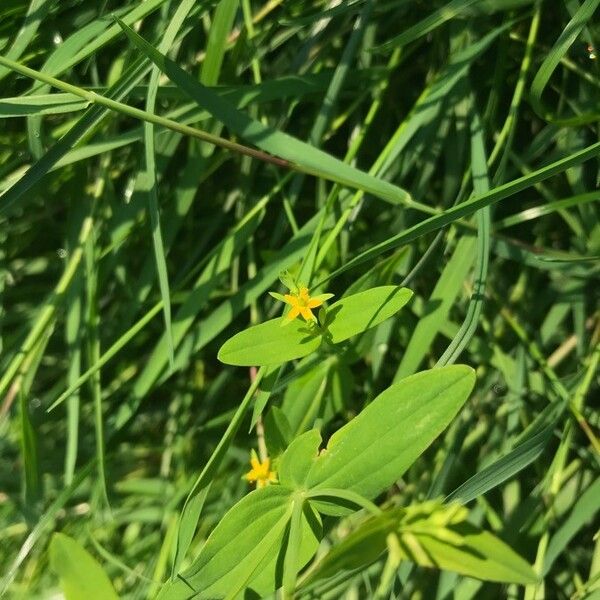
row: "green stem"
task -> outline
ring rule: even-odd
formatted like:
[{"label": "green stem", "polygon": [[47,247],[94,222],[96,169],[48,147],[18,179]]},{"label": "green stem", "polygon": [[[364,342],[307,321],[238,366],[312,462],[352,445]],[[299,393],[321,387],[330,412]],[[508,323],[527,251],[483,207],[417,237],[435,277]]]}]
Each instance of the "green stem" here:
[{"label": "green stem", "polygon": [[7,67],[16,72],[87,100],[91,104],[98,104],[119,113],[167,128],[180,133],[253,158],[282,167],[298,169],[296,165],[288,161],[207,132],[145,111],[111,99],[96,93],[65,82],[20,64],[5,57],[0,56],[0,65]]}]

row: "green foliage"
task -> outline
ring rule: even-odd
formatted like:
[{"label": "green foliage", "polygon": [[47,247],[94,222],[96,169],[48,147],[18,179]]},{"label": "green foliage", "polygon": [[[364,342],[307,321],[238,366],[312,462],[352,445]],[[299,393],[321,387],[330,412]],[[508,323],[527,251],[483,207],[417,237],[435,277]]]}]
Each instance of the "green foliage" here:
[{"label": "green foliage", "polygon": [[296,320],[283,328],[283,316],[260,324],[239,333],[224,344],[219,351],[218,359],[227,364],[243,366],[278,364],[303,357],[317,350],[321,344],[322,338],[316,328],[301,320]]},{"label": "green foliage", "polygon": [[408,509],[391,509],[362,523],[325,557],[310,574],[304,585],[309,585],[317,580],[367,567],[389,548],[390,535],[396,544],[402,558],[410,560],[422,566],[438,568],[485,580],[525,585],[536,583],[537,577],[530,565],[526,562],[497,537],[466,522],[466,510],[456,511],[454,505],[443,506],[430,503]]},{"label": "green foliage", "polygon": [[429,2],[354,0],[165,0],[85,2],[81,0],[5,0],[0,12],[0,597],[21,598],[283,598],[287,600],[419,598],[593,598],[600,590],[598,411],[600,332],[597,294],[600,265],[597,0],[436,0]]},{"label": "green foliage", "polygon": [[[359,415],[334,435],[325,449],[317,453],[321,439],[318,431],[312,430],[296,438],[282,455],[279,470],[279,485],[272,485],[248,494],[224,516],[189,569],[182,572],[176,582],[165,587],[159,597],[167,599],[187,598],[191,589],[200,598],[235,596],[247,587],[262,596],[273,592],[284,584],[285,574],[281,569],[282,557],[292,552],[293,542],[291,535],[295,503],[300,505],[302,510],[293,569],[295,573],[313,557],[322,536],[317,511],[326,514],[346,514],[348,500],[374,497],[392,485],[448,424],[467,398],[475,382],[473,370],[463,366],[450,366],[413,376],[389,388],[377,398]],[[510,582],[510,561],[506,571],[481,569],[480,578]],[[484,546],[487,538],[480,543],[469,538],[467,542],[475,551]],[[443,564],[456,570],[456,558],[451,556]],[[286,530],[290,536],[286,544]]]},{"label": "green foliage", "polygon": [[324,320],[325,324],[326,335],[330,337],[331,342],[336,344],[374,327],[392,316],[409,301],[413,294],[409,289],[393,286],[383,286],[372,288],[363,292],[345,297],[331,305]]},{"label": "green foliage", "polygon": [[110,581],[97,561],[75,540],[61,533],[55,533],[52,537],[49,550],[51,568],[60,578],[61,586],[66,600],[83,600],[87,598],[96,597],[108,600],[117,600],[118,598]]},{"label": "green foliage", "polygon": [[465,402],[475,383],[475,377],[472,369],[465,366],[451,366],[431,371],[426,371],[405,379],[389,387],[358,415],[333,435],[324,451],[315,461],[308,474],[306,484],[311,488],[347,488],[371,499],[391,486],[424,451],[440,432],[444,430]]},{"label": "green foliage", "polygon": [[242,366],[257,366],[278,364],[303,357],[317,350],[323,341],[336,344],[376,326],[393,315],[408,302],[412,294],[410,290],[393,286],[380,286],[345,298],[333,304],[324,312],[319,324],[296,319],[290,324],[285,323],[285,318],[274,319],[247,329],[235,335],[222,346],[218,354],[218,359],[227,364]]},{"label": "green foliage", "polygon": [[[229,511],[214,530],[191,567],[182,572],[175,584],[168,585],[160,593],[159,598],[173,599],[189,597],[191,587],[198,598],[235,597],[247,587],[264,596],[282,585],[282,572],[279,557],[280,548],[285,548],[285,537],[296,499],[293,490],[282,486],[270,486],[250,493]],[[320,518],[307,506],[302,510],[301,543],[295,569],[301,568],[315,554],[321,534]]]}]

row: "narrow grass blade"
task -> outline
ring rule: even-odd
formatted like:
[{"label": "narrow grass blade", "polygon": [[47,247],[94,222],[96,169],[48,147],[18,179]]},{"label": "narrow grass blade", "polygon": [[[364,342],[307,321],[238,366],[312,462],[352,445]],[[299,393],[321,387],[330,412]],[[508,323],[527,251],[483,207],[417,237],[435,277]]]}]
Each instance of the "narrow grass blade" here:
[{"label": "narrow grass blade", "polygon": [[546,447],[552,435],[556,424],[554,423],[524,441],[510,452],[472,477],[452,492],[445,498],[446,502],[458,501],[462,503],[467,503],[496,487],[515,475],[534,461],[540,456]]},{"label": "narrow grass blade", "polygon": [[494,222],[494,229],[497,231],[554,213],[554,212],[575,206],[579,206],[587,203],[600,201],[600,192],[594,191],[554,201],[529,208]]},{"label": "narrow grass blade", "polygon": [[39,461],[38,440],[37,432],[31,420],[28,398],[25,391],[21,385],[18,393],[19,397],[19,406],[21,426],[21,455],[23,463],[24,476],[24,495],[25,505],[29,513],[33,513],[36,502],[42,497],[41,482],[41,474]]},{"label": "narrow grass blade", "polygon": [[202,66],[201,79],[204,85],[211,86],[216,85],[218,81],[222,63],[227,47],[227,42],[238,8],[239,0],[221,0],[218,4],[212,21],[207,44],[205,58]]},{"label": "narrow grass blade", "polygon": [[317,284],[320,285],[346,271],[375,258],[387,251],[394,249],[410,242],[426,234],[446,226],[463,217],[471,215],[480,209],[498,202],[551,177],[600,154],[600,141],[583,149],[519,178],[495,188],[484,194],[470,199],[416,224],[402,232],[382,242],[359,254],[342,267],[336,270]]},{"label": "narrow grass blade", "polygon": [[[25,19],[22,26],[15,36],[13,43],[6,53],[7,57],[13,60],[18,60],[27,48],[29,44],[34,37],[52,5],[52,0],[31,0]],[[6,68],[0,68],[0,81],[11,71]]]},{"label": "narrow grass blade", "polygon": [[230,103],[195,80],[176,64],[157,51],[140,36],[121,22],[122,28],[133,44],[156,64],[171,80],[232,131],[264,150],[289,162],[292,167],[302,172],[324,178],[353,188],[357,188],[393,203],[402,203],[410,200],[409,193],[385,181],[369,175],[289,135],[266,126],[239,111]]},{"label": "narrow grass blade", "polygon": [[[169,362],[172,368],[174,361],[174,350],[171,323],[171,309],[170,290],[165,252],[161,231],[158,198],[154,137],[154,125],[149,122],[144,122],[144,145],[145,171],[143,175],[143,181],[145,185],[152,233],[155,261],[163,307],[163,313],[167,342]],[[172,45],[182,24],[195,4],[194,0],[184,0],[180,4],[176,12],[166,29],[164,37],[158,47],[160,51],[166,52]],[[148,86],[145,110],[150,113],[154,113],[160,73],[158,69],[153,68]]]},{"label": "narrow grass blade", "polygon": [[88,107],[89,103],[72,94],[59,93],[57,94],[41,94],[33,96],[14,97],[4,98],[0,98],[0,118],[6,118],[39,115],[50,115],[67,113],[82,110]]},{"label": "narrow grass blade", "polygon": [[[65,341],[69,365],[67,375],[67,386],[71,386],[81,374],[82,344],[82,336],[83,324],[82,320],[83,306],[83,273],[79,270],[68,290],[66,300],[65,337]],[[67,414],[67,437],[65,453],[64,472],[65,485],[70,485],[74,477],[79,445],[79,438],[80,398],[79,394],[75,394],[69,398],[66,410]],[[73,210],[72,224],[69,228],[73,233],[68,237],[67,244],[68,249],[75,248],[77,243],[77,229],[85,216],[85,207],[81,205]]]},{"label": "narrow grass blade", "polygon": [[554,534],[550,540],[544,561],[542,573],[545,576],[550,570],[557,558],[562,554],[569,543],[586,524],[592,521],[600,509],[600,479],[596,479],[580,496],[574,505],[569,515]]},{"label": "narrow grass blade", "polygon": [[586,25],[593,16],[599,4],[600,0],[585,0],[562,32],[552,48],[543,61],[531,84],[531,102],[534,109],[540,117],[556,124],[565,125],[579,125],[600,120],[600,114],[596,111],[567,118],[557,117],[548,110],[543,103],[542,96],[551,76],[560,62]]},{"label": "narrow grass blade", "polygon": [[[473,288],[465,319],[459,331],[437,363],[440,366],[454,364],[475,333],[483,305],[488,269],[491,233],[490,228],[490,206],[480,209],[476,214],[478,228],[474,279]],[[483,194],[489,191],[489,180],[487,170],[487,161],[481,123],[472,98],[471,141],[471,147],[472,177],[475,194]]]},{"label": "narrow grass blade", "polygon": [[[73,128],[57,142],[14,184],[0,198],[0,215],[7,213],[11,206],[47,174],[53,166],[85,136],[96,127],[109,112],[107,108],[100,106],[91,106]],[[116,84],[108,91],[107,96],[115,100],[123,99],[133,87],[139,82],[150,67],[146,60],[142,58],[135,62]],[[21,202],[22,207],[26,202]]]},{"label": "narrow grass blade", "polygon": [[376,51],[385,51],[395,47],[406,45],[437,28],[449,20],[459,16],[463,11],[482,0],[453,0],[434,12],[429,16],[392,39],[374,49]]},{"label": "narrow grass blade", "polygon": [[[87,350],[88,364],[92,365],[98,362],[100,355],[100,343],[98,330],[100,318],[98,312],[98,277],[96,261],[97,250],[93,228],[85,243],[85,279],[86,313],[85,317],[87,334]],[[96,458],[98,469],[98,481],[104,503],[109,507],[105,459],[106,455],[104,433],[104,421],[100,370],[97,370],[90,379],[90,390],[94,408],[94,418]]]}]

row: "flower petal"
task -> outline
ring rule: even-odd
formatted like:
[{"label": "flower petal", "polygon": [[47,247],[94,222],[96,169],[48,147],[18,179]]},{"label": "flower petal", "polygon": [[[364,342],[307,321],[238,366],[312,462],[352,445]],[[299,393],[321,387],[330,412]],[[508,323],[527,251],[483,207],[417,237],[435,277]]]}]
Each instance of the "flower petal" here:
[{"label": "flower petal", "polygon": [[307,307],[310,308],[315,308],[321,306],[323,303],[323,301],[317,298],[311,298],[307,303]]},{"label": "flower petal", "polygon": [[306,321],[313,320],[314,320],[314,316],[310,308],[306,307],[300,307],[299,310],[302,316]]},{"label": "flower petal", "polygon": [[285,302],[293,306],[295,306],[298,302],[297,298],[294,296],[287,294],[283,296]]}]

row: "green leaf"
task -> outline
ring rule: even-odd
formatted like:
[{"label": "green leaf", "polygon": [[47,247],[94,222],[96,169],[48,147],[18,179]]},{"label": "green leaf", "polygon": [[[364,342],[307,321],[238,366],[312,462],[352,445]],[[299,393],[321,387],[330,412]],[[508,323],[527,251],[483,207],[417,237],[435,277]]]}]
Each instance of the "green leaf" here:
[{"label": "green leaf", "polygon": [[289,446],[282,456],[279,466],[278,476],[281,484],[293,488],[300,488],[304,486],[311,468],[317,456],[318,450],[321,440],[321,436],[318,430],[313,429],[297,437]]},{"label": "green leaf", "polygon": [[600,117],[597,110],[568,118],[556,118],[545,106],[542,99],[543,93],[553,73],[572,45],[579,36],[588,21],[592,19],[599,4],[600,0],[585,0],[571,20],[563,30],[552,48],[546,55],[532,82],[530,98],[532,107],[540,117],[556,124],[567,125],[579,125],[589,122],[597,121]]},{"label": "green leaf", "polygon": [[393,509],[375,517],[370,518],[332,548],[318,564],[315,570],[311,572],[304,584],[307,588],[315,581],[335,576],[345,572],[361,569],[373,563],[382,555],[386,548],[386,537],[395,530],[400,509]]},{"label": "green leaf", "polygon": [[302,523],[304,500],[302,497],[298,497],[293,500],[292,516],[291,516],[283,569],[283,591],[284,597],[292,594],[296,586],[297,576],[299,570],[298,565],[298,558],[302,541]]},{"label": "green leaf", "polygon": [[406,544],[406,535],[400,535],[400,543],[402,552],[406,558],[422,566],[451,571],[481,580],[525,585],[536,583],[537,577],[532,567],[506,544],[489,532],[481,531],[468,523],[461,523],[447,529],[455,536],[460,536],[462,544],[458,545],[433,534],[410,532],[424,552],[419,552],[416,547],[412,548]]},{"label": "green leaf", "polygon": [[327,320],[326,327],[332,343],[338,343],[369,329],[377,325],[392,316],[409,301],[413,294],[411,290],[397,286],[380,286],[341,299],[330,306],[327,310]]},{"label": "green leaf", "polygon": [[[277,485],[272,485],[250,493],[229,510],[214,530],[191,567],[179,575],[177,580],[163,587],[158,597],[161,600],[176,600],[193,597],[199,599],[234,597],[243,590],[249,588],[263,597],[280,587],[283,575],[280,562],[280,554],[285,546],[284,541],[292,514],[294,503],[297,499],[292,489]],[[297,561],[297,570],[307,563],[316,551],[321,535],[321,526],[317,514],[305,502],[300,525],[301,538]]]},{"label": "green leaf", "polygon": [[412,506],[408,509],[394,508],[367,520],[332,549],[318,565],[305,582],[306,587],[318,580],[332,577],[344,572],[365,568],[376,560],[386,550],[388,534],[396,534],[399,545],[399,550],[402,557],[421,566],[451,571],[482,580],[525,585],[536,582],[536,576],[531,566],[500,539],[465,522],[450,522],[442,518],[451,507],[445,506],[433,511],[427,510],[421,516],[411,517],[422,506]]},{"label": "green leaf", "polygon": [[[307,488],[339,488],[352,490],[367,498],[373,498],[397,481],[412,464],[447,426],[467,399],[475,383],[474,370],[462,364],[422,372],[394,384],[380,395],[356,417],[332,436],[326,450],[321,453],[311,468],[306,481]],[[339,514],[339,509],[326,503],[314,503],[321,512]]]},{"label": "green leaf", "polygon": [[447,496],[446,501],[457,500],[466,503],[482,495],[518,473],[541,455],[548,443],[552,435],[556,423],[552,424],[541,431],[534,434],[511,451],[477,473]]},{"label": "green leaf", "polygon": [[236,134],[265,151],[289,161],[291,167],[305,173],[325,178],[349,187],[365,191],[393,203],[404,203],[411,199],[408,192],[386,181],[367,174],[316,148],[280,131],[264,125],[259,121],[249,117],[216,93],[201,84],[172,61],[159,52],[120,20],[120,25],[130,41],[165,73],[171,81]]},{"label": "green leaf", "polygon": [[291,426],[291,430],[294,436],[303,433],[312,427],[316,419],[323,415],[322,409],[325,400],[327,381],[330,372],[331,360],[315,360],[316,356],[310,356],[297,364],[295,373],[296,378],[287,385],[281,407],[281,409],[285,414]]},{"label": "green leaf", "polygon": [[279,317],[249,328],[237,334],[224,343],[218,354],[218,359],[224,363],[239,366],[258,366],[278,364],[305,356],[316,350],[320,345],[322,339],[317,330],[311,329],[308,324],[297,319],[282,328],[283,318]]},{"label": "green leaf", "polygon": [[50,562],[52,570],[60,577],[61,585],[66,600],[87,600],[91,598],[100,598],[107,600],[118,600],[118,597],[109,579],[97,561],[76,541],[68,536],[61,533],[55,533],[50,544]]},{"label": "green leaf", "polygon": [[269,457],[276,458],[281,455],[286,449],[292,438],[291,426],[284,412],[278,406],[272,406],[265,416],[263,422],[265,434],[265,442]]},{"label": "green leaf", "polygon": [[[569,515],[554,534],[549,543],[542,570],[544,576],[549,572],[554,562],[564,551],[567,546],[583,527],[592,521],[600,509],[600,479],[596,479],[579,497],[572,509]],[[591,534],[588,538],[591,544]]]}]

